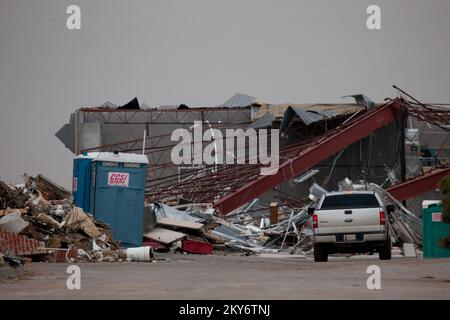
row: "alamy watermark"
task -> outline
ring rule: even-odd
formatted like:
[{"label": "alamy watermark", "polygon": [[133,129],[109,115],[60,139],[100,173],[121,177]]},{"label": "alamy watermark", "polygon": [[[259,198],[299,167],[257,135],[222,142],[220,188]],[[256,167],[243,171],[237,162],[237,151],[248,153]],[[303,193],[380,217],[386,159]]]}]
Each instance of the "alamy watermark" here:
[{"label": "alamy watermark", "polygon": [[[70,15],[66,18],[66,26],[68,30],[81,30],[81,9],[79,5],[71,4],[66,9],[66,14]],[[366,27],[370,30],[381,30],[381,10],[380,6],[371,4],[366,9],[366,14],[370,15],[366,18]]]},{"label": "alamy watermark", "polygon": [[369,14],[366,21],[366,25],[369,30],[380,30],[381,28],[381,8],[377,5],[369,5],[366,10],[366,13]]},{"label": "alamy watermark", "polygon": [[81,8],[77,5],[69,5],[66,10],[66,13],[70,15],[66,18],[66,25],[67,29],[72,30],[80,30],[81,28]]},{"label": "alamy watermark", "polygon": [[67,289],[72,290],[80,290],[81,288],[81,270],[79,266],[75,265],[69,265],[66,270],[66,273],[69,274],[69,275],[66,281],[66,285]]},{"label": "alamy watermark", "polygon": [[375,290],[373,289],[380,290],[381,288],[381,270],[379,266],[375,265],[371,265],[367,267],[366,272],[368,274],[370,274],[366,282],[366,285],[369,290]]},{"label": "alamy watermark", "polygon": [[[210,165],[233,164],[255,164],[259,163],[266,166],[261,167],[260,172],[261,175],[272,175],[278,173],[279,163],[279,129],[259,129],[258,132],[252,128],[246,130],[240,129],[225,129],[225,138],[220,130],[211,127],[203,132],[202,121],[195,121],[192,130],[180,128],[173,131],[171,137],[171,141],[178,141],[171,152],[171,159],[174,164],[179,165],[194,165],[205,164]],[[270,131],[270,156],[268,148],[268,131]],[[203,142],[209,142],[204,149]],[[246,145],[246,139],[248,142],[248,148]]]}]

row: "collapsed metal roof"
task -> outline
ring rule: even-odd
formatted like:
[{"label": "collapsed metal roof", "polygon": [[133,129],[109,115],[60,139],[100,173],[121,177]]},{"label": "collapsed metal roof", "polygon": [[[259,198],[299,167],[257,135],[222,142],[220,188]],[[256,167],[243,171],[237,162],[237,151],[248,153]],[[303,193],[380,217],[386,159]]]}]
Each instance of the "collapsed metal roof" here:
[{"label": "collapsed metal roof", "polygon": [[[280,104],[274,105],[258,101],[255,97],[237,92],[223,104],[210,107],[202,107],[188,106],[184,104],[174,105],[165,105],[158,107],[151,107],[144,102],[140,107],[136,97],[126,105],[121,107],[108,101],[97,107],[82,108],[78,110],[90,113],[83,115],[82,124],[79,130],[85,131],[85,137],[79,137],[80,141],[91,141],[87,144],[79,143],[76,147],[75,140],[74,113],[71,116],[71,121],[59,130],[56,135],[64,144],[68,148],[73,152],[80,149],[97,146],[106,142],[101,139],[93,141],[91,136],[98,136],[102,130],[100,124],[106,122],[114,122],[118,124],[127,124],[134,127],[138,124],[145,123],[157,123],[165,117],[167,122],[176,123],[194,120],[191,116],[176,116],[181,112],[207,110],[209,118],[220,109],[238,113],[244,111],[249,113],[241,120],[241,114],[232,115],[228,114],[225,118],[221,116],[216,120],[223,123],[230,122],[248,123],[244,125],[254,129],[270,127],[276,119],[285,119],[288,107],[293,110],[292,116],[298,115],[306,125],[325,119],[328,119],[341,114],[352,114],[366,108],[356,104]],[[126,108],[133,101],[133,111]],[[136,134],[129,134],[130,138],[137,138]],[[121,142],[113,140],[109,143],[116,143]],[[94,112],[100,112],[96,118]],[[112,136],[119,136],[116,131]],[[102,134],[102,137],[109,137],[109,135]],[[249,124],[250,117],[254,122]],[[154,111],[161,112],[154,115]],[[130,140],[123,136],[123,140]]]},{"label": "collapsed metal roof", "polygon": [[236,93],[224,103],[218,106],[223,107],[244,107],[249,106],[255,102],[256,98],[252,96],[244,94],[238,93]]},{"label": "collapsed metal roof", "polygon": [[356,103],[368,109],[375,107],[375,104],[370,98],[363,94],[353,94],[355,95],[350,95],[342,96],[342,98],[345,98],[350,97],[354,98]]},{"label": "collapsed metal roof", "polygon": [[251,105],[256,102],[256,98],[252,96],[245,94],[240,93],[236,93],[225,102],[222,104],[210,107],[200,106],[188,106],[184,104],[168,105],[162,105],[153,109],[161,110],[172,110],[192,108],[232,108],[247,107]]},{"label": "collapsed metal roof", "polygon": [[365,108],[355,103],[332,103],[300,104],[292,103],[274,104],[262,103],[258,104],[258,108],[255,114],[255,119],[257,119],[269,112],[273,113],[276,118],[282,118],[289,107],[297,109],[301,109],[309,111],[318,111],[333,112],[340,115],[343,114],[351,114],[363,110]]},{"label": "collapsed metal roof", "polygon": [[261,128],[270,126],[275,120],[280,119],[281,121],[281,125],[280,129],[285,129],[296,115],[298,116],[303,123],[308,126],[313,123],[333,118],[340,115],[353,114],[362,110],[365,108],[357,104],[280,104],[276,105],[266,104],[258,104],[254,117],[255,121],[247,127],[252,128]]},{"label": "collapsed metal roof", "polygon": [[289,107],[285,112],[284,116],[282,121],[281,128],[282,129],[286,128],[292,119],[297,115],[302,121],[305,125],[309,126],[310,124],[324,120],[333,118],[338,115],[336,112],[331,111],[327,111],[315,110],[317,111],[310,110],[306,110],[301,108],[297,108]]},{"label": "collapsed metal roof", "polygon": [[272,124],[276,119],[276,118],[273,113],[269,112],[258,119],[249,125],[248,128],[258,129],[261,128],[270,127]]}]

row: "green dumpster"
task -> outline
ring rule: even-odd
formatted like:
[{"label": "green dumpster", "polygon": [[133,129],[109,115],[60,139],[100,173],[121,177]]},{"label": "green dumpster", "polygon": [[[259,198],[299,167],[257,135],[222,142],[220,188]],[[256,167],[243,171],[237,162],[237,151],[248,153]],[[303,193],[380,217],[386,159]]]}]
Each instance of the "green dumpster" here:
[{"label": "green dumpster", "polygon": [[449,236],[450,228],[450,223],[442,223],[442,206],[435,204],[423,209],[423,258],[443,258],[450,257],[450,249],[441,247],[440,242],[441,239]]}]

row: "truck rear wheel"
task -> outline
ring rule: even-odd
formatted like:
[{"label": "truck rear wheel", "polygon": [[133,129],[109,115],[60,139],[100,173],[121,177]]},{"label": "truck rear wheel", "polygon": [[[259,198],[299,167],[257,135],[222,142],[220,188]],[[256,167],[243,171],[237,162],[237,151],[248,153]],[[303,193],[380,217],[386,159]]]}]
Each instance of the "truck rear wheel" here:
[{"label": "truck rear wheel", "polygon": [[379,259],[382,260],[391,260],[391,245],[390,236],[388,236],[387,239],[382,247],[380,247],[379,252]]},{"label": "truck rear wheel", "polygon": [[328,254],[326,246],[322,244],[316,244],[315,242],[314,247],[314,261],[317,262],[327,262],[328,260]]}]

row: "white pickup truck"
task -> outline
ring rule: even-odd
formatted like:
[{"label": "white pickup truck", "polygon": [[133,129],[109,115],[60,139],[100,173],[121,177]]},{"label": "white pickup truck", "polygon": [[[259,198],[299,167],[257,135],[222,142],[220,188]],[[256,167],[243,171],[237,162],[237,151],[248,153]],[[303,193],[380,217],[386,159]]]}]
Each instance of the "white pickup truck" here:
[{"label": "white pickup truck", "polygon": [[388,214],[394,209],[393,205],[384,205],[380,197],[374,191],[353,191],[351,192],[334,192],[323,194],[318,202],[317,208],[309,208],[309,213],[312,217],[314,252],[314,258],[316,262],[324,262],[328,260],[328,254],[337,253],[357,253],[378,252],[380,260],[387,260],[391,259],[391,241],[389,233],[389,227]]}]

